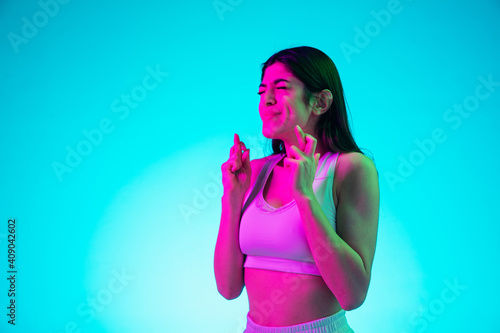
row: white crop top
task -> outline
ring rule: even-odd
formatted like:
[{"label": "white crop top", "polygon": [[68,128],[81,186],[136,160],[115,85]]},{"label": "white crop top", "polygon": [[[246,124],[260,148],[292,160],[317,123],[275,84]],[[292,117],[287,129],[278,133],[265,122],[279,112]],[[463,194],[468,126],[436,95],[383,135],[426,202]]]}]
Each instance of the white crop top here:
[{"label": "white crop top", "polygon": [[[263,189],[270,174],[276,164],[283,158],[285,154],[277,154],[266,162],[263,166],[253,185],[246,196],[242,210],[239,233],[240,249],[246,255],[244,267],[255,268],[287,272],[316,275],[320,275],[309,246],[295,200],[278,208],[273,207],[264,200]],[[321,207],[334,229],[336,231],[336,210],[333,200],[333,183],[335,167],[339,153],[326,152],[320,159],[313,184],[313,191]]]}]

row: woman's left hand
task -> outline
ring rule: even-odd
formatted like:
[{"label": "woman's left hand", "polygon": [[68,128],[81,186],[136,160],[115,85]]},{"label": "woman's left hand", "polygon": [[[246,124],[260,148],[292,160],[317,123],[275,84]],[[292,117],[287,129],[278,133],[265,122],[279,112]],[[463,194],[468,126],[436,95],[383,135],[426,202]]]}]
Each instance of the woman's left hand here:
[{"label": "woman's left hand", "polygon": [[313,184],[318,164],[320,154],[315,154],[315,152],[317,141],[312,135],[304,133],[298,124],[295,129],[300,149],[292,144],[290,151],[287,151],[287,157],[284,158],[284,167],[290,169],[291,172],[290,177],[292,196],[297,200],[301,197],[314,195],[313,188]]}]

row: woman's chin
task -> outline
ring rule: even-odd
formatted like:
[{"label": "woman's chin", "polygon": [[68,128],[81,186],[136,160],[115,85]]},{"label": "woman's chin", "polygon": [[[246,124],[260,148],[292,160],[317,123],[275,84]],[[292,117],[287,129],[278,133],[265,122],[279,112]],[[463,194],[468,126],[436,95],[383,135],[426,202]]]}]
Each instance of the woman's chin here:
[{"label": "woman's chin", "polygon": [[262,132],[263,136],[268,139],[276,139],[276,133],[274,131],[267,129],[264,128]]},{"label": "woman's chin", "polygon": [[[286,129],[282,126],[263,126],[262,131],[262,133],[265,138],[272,139],[278,139],[283,140],[283,137],[285,133],[287,133]],[[292,131],[292,134],[294,130],[293,128],[288,130],[288,132]]]}]

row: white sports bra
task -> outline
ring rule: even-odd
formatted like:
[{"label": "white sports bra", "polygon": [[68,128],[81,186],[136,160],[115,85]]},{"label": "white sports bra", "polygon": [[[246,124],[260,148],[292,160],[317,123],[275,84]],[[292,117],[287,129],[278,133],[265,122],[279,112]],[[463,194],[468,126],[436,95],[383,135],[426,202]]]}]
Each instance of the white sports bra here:
[{"label": "white sports bra", "polygon": [[[244,267],[272,270],[315,275],[320,275],[309,246],[295,200],[278,208],[271,206],[264,200],[263,189],[271,172],[276,164],[283,158],[285,154],[277,154],[264,164],[252,187],[248,192],[242,210],[239,233],[240,249],[246,256]],[[320,158],[313,185],[313,191],[321,207],[334,229],[336,230],[336,210],[333,200],[332,192],[335,167],[339,153],[328,152]]]}]

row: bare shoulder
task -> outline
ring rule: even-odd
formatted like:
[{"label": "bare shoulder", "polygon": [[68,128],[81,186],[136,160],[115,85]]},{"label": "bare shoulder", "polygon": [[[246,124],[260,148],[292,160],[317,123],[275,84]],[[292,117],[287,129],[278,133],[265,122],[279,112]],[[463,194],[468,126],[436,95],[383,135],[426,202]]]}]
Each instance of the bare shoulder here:
[{"label": "bare shoulder", "polygon": [[263,166],[267,161],[273,157],[273,155],[269,155],[271,156],[268,156],[256,159],[251,160],[250,163],[252,170],[252,184],[254,179],[258,174],[259,174]]},{"label": "bare shoulder", "polygon": [[349,152],[347,153],[341,153],[338,158],[337,165],[337,169],[342,172],[351,172],[356,169],[361,168],[366,168],[376,170],[373,160],[369,157],[361,153],[357,152]]},{"label": "bare shoulder", "polygon": [[336,166],[335,177],[337,180],[340,188],[345,181],[354,181],[354,179],[373,178],[378,178],[378,172],[374,163],[371,158],[361,153],[357,152],[349,152],[347,153],[341,153],[338,158]]},{"label": "bare shoulder", "polygon": [[262,164],[266,162],[268,160],[274,157],[276,155],[268,155],[270,156],[266,156],[261,158],[251,160],[251,164],[252,162],[257,163],[262,163]]}]

